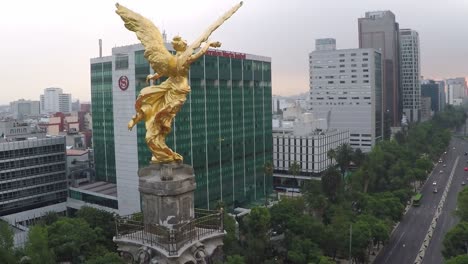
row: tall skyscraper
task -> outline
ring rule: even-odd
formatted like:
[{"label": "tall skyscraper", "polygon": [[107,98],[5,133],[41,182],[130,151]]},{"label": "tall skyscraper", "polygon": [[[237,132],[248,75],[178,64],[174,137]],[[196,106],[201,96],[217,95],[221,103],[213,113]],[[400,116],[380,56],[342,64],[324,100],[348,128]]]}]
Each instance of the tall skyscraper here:
[{"label": "tall skyscraper", "polygon": [[[169,146],[184,157],[184,163],[191,164],[194,168],[197,184],[195,196],[197,206],[213,208],[218,200],[222,200],[228,205],[242,205],[262,198],[272,190],[272,179],[264,175],[264,164],[272,161],[272,152],[271,59],[266,57],[228,51],[210,50],[191,66],[189,78],[191,89],[186,102],[175,119],[172,131],[167,141]],[[124,214],[132,213],[140,210],[140,198],[138,190],[138,169],[148,164],[151,155],[145,142],[145,128],[142,122],[132,131],[128,131],[127,124],[131,117],[135,114],[134,103],[139,91],[147,85],[145,80],[151,69],[144,55],[143,46],[139,44],[114,48],[111,56],[91,59],[91,87],[96,176],[98,180],[117,183],[118,203],[119,213]]]},{"label": "tall skyscraper", "polygon": [[[344,131],[349,130],[350,136],[350,145],[354,148],[359,148],[363,151],[368,152],[376,142],[382,138],[383,131],[382,94],[382,58],[381,53],[374,49],[349,49],[337,50],[330,46],[329,41],[316,40],[316,50],[309,54],[310,78],[310,109],[317,118],[324,118],[328,120],[330,129],[336,129]],[[328,47],[323,47],[324,43]]]},{"label": "tall skyscraper", "polygon": [[10,103],[10,108],[13,115],[13,118],[20,120],[24,119],[24,118],[33,116],[36,117],[40,115],[40,103],[39,101],[35,101],[20,99],[21,100],[14,101]]},{"label": "tall skyscraper", "polygon": [[373,48],[377,50],[382,54],[383,68],[383,107],[385,115],[385,124],[389,118],[389,125],[394,126],[400,126],[401,115],[400,74],[399,64],[400,56],[399,25],[395,20],[395,15],[390,11],[377,11],[373,12],[366,12],[365,17],[358,19],[359,35],[359,48]]},{"label": "tall skyscraper", "polygon": [[72,105],[71,94],[64,94],[62,88],[44,88],[44,94],[40,96],[41,106],[41,113],[51,113],[60,112],[69,113],[72,109]]},{"label": "tall skyscraper", "polygon": [[419,35],[418,32],[410,29],[400,29],[400,46],[401,58],[400,64],[401,76],[402,98],[403,113],[405,114],[409,122],[418,122],[420,118],[420,101],[421,95],[420,76],[421,76]]}]

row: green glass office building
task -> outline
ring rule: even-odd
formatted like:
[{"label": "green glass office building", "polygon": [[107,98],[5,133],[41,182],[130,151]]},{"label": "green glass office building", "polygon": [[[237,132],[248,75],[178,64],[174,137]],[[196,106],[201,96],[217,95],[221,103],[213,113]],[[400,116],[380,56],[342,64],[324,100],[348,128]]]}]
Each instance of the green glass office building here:
[{"label": "green glass office building", "polygon": [[[258,201],[262,201],[272,191],[272,180],[264,172],[264,163],[272,161],[271,82],[271,59],[266,57],[226,51],[211,50],[191,66],[189,79],[192,90],[185,104],[174,121],[172,132],[167,141],[168,145],[184,157],[184,163],[190,164],[194,167],[197,185],[195,197],[197,207],[214,208],[219,200],[230,206],[247,206]],[[146,86],[145,79],[152,71],[143,55],[144,51],[140,44],[113,48],[111,56],[91,60],[91,76],[93,119],[93,142],[95,147],[97,180],[116,182],[119,202],[119,214],[132,213],[140,210],[137,169],[148,165],[151,155],[146,145],[144,124],[140,124],[132,131],[127,131],[127,124],[134,113],[134,102],[140,90]]]}]

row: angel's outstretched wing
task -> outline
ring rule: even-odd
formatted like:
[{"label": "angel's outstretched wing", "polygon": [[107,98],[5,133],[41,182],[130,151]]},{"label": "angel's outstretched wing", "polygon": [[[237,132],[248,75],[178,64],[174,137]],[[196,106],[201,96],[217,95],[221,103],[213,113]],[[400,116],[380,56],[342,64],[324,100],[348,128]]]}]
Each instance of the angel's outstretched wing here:
[{"label": "angel's outstretched wing", "polygon": [[243,2],[241,0],[241,2],[233,7],[229,10],[222,16],[215,21],[202,35],[189,46],[182,56],[187,57],[191,56],[194,51],[195,50],[199,48],[203,42],[206,42],[211,34],[228,19],[242,6]]},{"label": "angel's outstretched wing", "polygon": [[154,71],[161,75],[167,75],[167,71],[169,60],[173,57],[165,47],[163,38],[157,27],[149,20],[127,8],[117,3],[116,5],[117,9],[116,12],[122,19],[125,23],[125,27],[131,31],[135,32],[145,49],[144,56],[149,62]]}]

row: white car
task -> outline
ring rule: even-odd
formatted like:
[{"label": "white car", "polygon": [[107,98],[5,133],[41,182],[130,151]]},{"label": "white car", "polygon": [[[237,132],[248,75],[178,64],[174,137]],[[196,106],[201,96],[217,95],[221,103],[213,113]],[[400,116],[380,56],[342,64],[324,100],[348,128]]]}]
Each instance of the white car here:
[{"label": "white car", "polygon": [[465,181],[462,181],[461,185],[462,183],[463,187],[465,185]]},{"label": "white car", "polygon": [[433,183],[434,187],[436,185],[436,181],[434,181]]},{"label": "white car", "polygon": [[441,169],[439,173],[443,173],[443,169],[442,171]]},{"label": "white car", "polygon": [[443,167],[446,167],[446,164],[443,164]]}]

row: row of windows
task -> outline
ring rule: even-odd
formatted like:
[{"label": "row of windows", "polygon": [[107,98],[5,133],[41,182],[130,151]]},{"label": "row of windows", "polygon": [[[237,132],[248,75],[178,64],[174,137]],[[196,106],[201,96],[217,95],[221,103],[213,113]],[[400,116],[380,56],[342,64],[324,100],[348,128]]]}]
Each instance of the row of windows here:
[{"label": "row of windows", "polygon": [[38,167],[31,168],[11,171],[1,171],[0,174],[0,180],[12,180],[25,177],[50,173],[57,172],[64,172],[65,170],[65,164],[63,163],[58,163],[60,164],[55,164],[45,165]]},{"label": "row of windows", "polygon": [[66,190],[68,185],[67,182],[60,182],[58,183],[50,184],[48,185],[40,186],[33,188],[26,189],[0,194],[0,200],[1,202],[5,202],[9,200],[23,198],[21,197],[25,197],[57,191],[62,190]]},{"label": "row of windows", "polygon": [[38,155],[51,153],[60,152],[65,152],[65,145],[63,144],[58,144],[54,145],[50,145],[38,147],[25,148],[6,151],[0,151],[0,160],[8,159],[26,157],[24,156]]},{"label": "row of windows", "polygon": [[4,204],[0,204],[0,216],[12,214],[46,206],[56,204],[61,202],[65,202],[67,194],[66,190],[58,191],[54,193],[50,193],[45,195],[42,195],[28,199],[24,199],[19,201],[12,202]]},{"label": "row of windows", "polygon": [[3,170],[11,169],[28,167],[29,166],[40,165],[49,163],[60,162],[65,160],[65,156],[62,154],[57,154],[59,155],[54,155],[38,157],[34,158],[22,159],[18,159],[11,161],[4,162],[0,162],[0,169]]},{"label": "row of windows", "polygon": [[0,191],[10,190],[12,189],[23,188],[32,186],[39,185],[51,182],[60,181],[66,180],[66,176],[64,172],[60,173],[37,177],[30,179],[25,179],[18,181],[14,181],[10,182],[0,183]]}]

